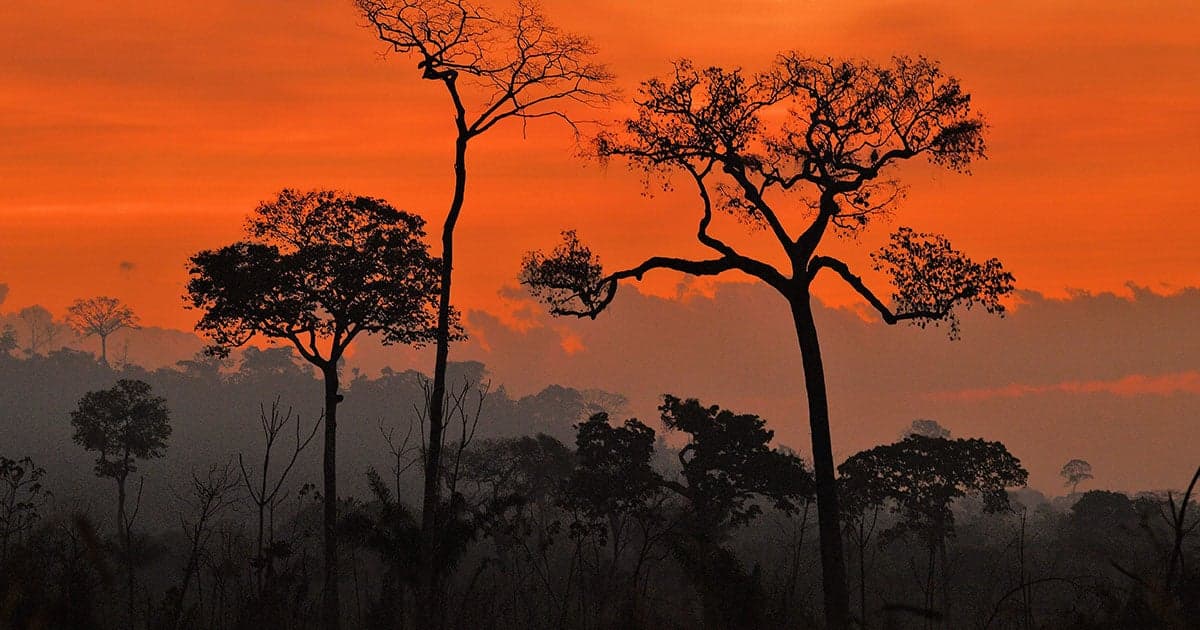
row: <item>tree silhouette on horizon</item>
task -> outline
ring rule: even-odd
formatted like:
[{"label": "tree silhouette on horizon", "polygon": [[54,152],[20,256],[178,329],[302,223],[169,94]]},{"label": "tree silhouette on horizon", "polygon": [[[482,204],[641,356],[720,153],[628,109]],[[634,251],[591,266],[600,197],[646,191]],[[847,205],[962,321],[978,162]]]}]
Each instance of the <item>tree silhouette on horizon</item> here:
[{"label": "tree silhouette on horizon", "polygon": [[[613,301],[619,283],[659,269],[696,276],[715,276],[734,270],[768,284],[787,300],[802,357],[814,462],[826,614],[829,628],[844,630],[850,623],[824,368],[811,302],[811,285],[823,269],[833,272],[864,298],[887,323],[947,323],[952,338],[959,332],[955,308],[978,306],[996,314],[1005,311],[1001,298],[1013,290],[1013,278],[996,259],[976,263],[954,248],[945,237],[898,228],[884,247],[870,256],[873,268],[892,277],[891,306],[878,297],[845,261],[818,252],[829,236],[852,239],[898,205],[904,189],[891,173],[897,163],[919,157],[955,171],[965,171],[973,160],[983,157],[985,126],[960,84],[929,59],[897,57],[888,64],[809,57],[793,52],[779,55],[768,70],[751,76],[739,69],[697,68],[689,60],[678,61],[669,75],[644,81],[635,100],[636,115],[623,121],[619,130],[601,133],[594,139],[594,153],[602,160],[619,158],[645,173],[647,185],[680,173],[694,184],[702,206],[695,239],[715,256],[703,260],[653,255],[634,267],[606,273],[597,256],[568,229],[561,244],[550,253],[530,252],[522,263],[521,282],[555,314],[594,318]],[[766,239],[786,262],[778,265],[746,254],[710,232],[717,213],[727,214]]]},{"label": "tree silhouette on horizon", "polygon": [[[304,192],[285,189],[274,200],[260,204],[245,224],[249,240],[192,255],[186,289],[188,306],[204,312],[195,329],[214,341],[209,351],[222,357],[258,336],[289,342],[306,361],[320,370],[324,383],[323,519],[324,553],[323,619],[327,628],[336,629],[339,617],[336,453],[337,407],[343,398],[339,391],[339,364],[352,342],[362,334],[379,335],[384,343],[423,344],[435,338],[435,314],[439,261],[427,253],[423,218],[397,210],[383,200],[324,190]],[[453,317],[453,330],[457,330],[457,317]]]},{"label": "tree silhouette on horizon", "polygon": [[77,334],[83,337],[98,336],[101,341],[100,363],[107,366],[107,337],[121,328],[139,329],[139,319],[132,309],[116,298],[105,296],[96,297],[76,299],[67,309],[66,321]]}]

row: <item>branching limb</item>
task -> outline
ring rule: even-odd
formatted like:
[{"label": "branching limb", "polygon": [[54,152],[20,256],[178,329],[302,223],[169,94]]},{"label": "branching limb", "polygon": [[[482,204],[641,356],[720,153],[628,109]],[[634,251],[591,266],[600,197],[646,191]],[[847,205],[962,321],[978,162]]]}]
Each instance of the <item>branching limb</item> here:
[{"label": "branching limb", "polygon": [[573,231],[565,231],[563,242],[549,255],[538,252],[529,252],[523,261],[520,281],[529,288],[532,295],[547,304],[552,314],[594,318],[611,303],[615,295],[619,281],[632,278],[640,281],[647,272],[660,269],[671,270],[695,276],[714,276],[732,270],[738,270],[761,278],[773,286],[782,287],[787,281],[776,270],[762,263],[736,254],[703,260],[697,260],[660,256],[651,257],[634,267],[604,274],[598,258],[577,237]]},{"label": "branching limb", "polygon": [[969,309],[977,305],[992,313],[1003,315],[1005,307],[1001,300],[1013,290],[1014,279],[995,258],[979,264],[952,247],[948,240],[939,235],[917,233],[909,228],[901,228],[892,236],[888,245],[871,255],[875,269],[891,274],[894,292],[891,297],[894,307],[886,306],[844,262],[827,256],[815,256],[809,267],[809,279],[813,278],[823,267],[835,271],[879,312],[887,324],[908,320],[923,328],[927,323],[948,322],[951,338],[957,338],[959,330],[955,309],[959,306]]}]

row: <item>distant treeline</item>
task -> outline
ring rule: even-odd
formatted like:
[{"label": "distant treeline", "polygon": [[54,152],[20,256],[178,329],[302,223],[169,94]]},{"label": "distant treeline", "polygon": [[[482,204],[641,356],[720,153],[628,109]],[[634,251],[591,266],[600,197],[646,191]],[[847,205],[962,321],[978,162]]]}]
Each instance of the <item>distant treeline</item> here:
[{"label": "distant treeline", "polygon": [[[202,356],[171,369],[108,368],[87,354],[65,350],[22,358],[0,355],[4,437],[0,444],[0,626],[10,628],[317,628],[322,583],[318,447],[306,445],[319,423],[319,382],[284,349],[250,349],[236,367]],[[799,628],[822,626],[819,556],[811,470],[793,451],[772,444],[773,434],[764,418],[665,395],[658,419],[626,419],[620,395],[555,387],[515,400],[501,387],[488,388],[482,364],[457,364],[453,370],[440,539],[439,617],[448,628]],[[856,623],[870,628],[1186,628],[1200,616],[1200,549],[1191,533],[1199,521],[1190,496],[1077,491],[1053,501],[1023,487],[1027,473],[1001,443],[953,438],[934,422],[917,420],[894,442],[852,456],[839,466],[844,539]],[[420,373],[387,371],[378,378],[353,377],[346,388],[339,526],[343,540],[339,586],[347,628],[414,628],[417,621],[421,420],[429,383]],[[123,528],[112,518],[117,492],[78,428],[106,412],[88,407],[119,386],[160,401],[170,416],[163,457],[132,458]],[[1091,471],[1073,460],[1063,471],[1068,484],[1084,483]]]}]

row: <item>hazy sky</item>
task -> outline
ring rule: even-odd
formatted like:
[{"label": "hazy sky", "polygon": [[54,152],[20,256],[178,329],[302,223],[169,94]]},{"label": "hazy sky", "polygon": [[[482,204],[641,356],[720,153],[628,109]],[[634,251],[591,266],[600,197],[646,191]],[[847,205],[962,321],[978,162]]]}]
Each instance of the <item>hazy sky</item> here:
[{"label": "hazy sky", "polygon": [[[281,187],[333,187],[378,196],[439,223],[449,196],[452,126],[441,88],[419,79],[412,59],[380,56],[382,48],[347,1],[281,0],[191,2],[6,0],[0,8],[0,271],[9,289],[4,311],[40,302],[59,315],[74,297],[110,293],[130,303],[148,324],[189,330],[196,316],[180,308],[187,255],[237,239],[244,214]],[[928,55],[962,80],[990,124],[988,158],[967,177],[916,166],[901,172],[911,188],[896,223],[945,233],[970,254],[999,257],[1037,299],[1084,308],[1088,300],[1063,300],[1075,290],[1129,294],[1128,281],[1165,295],[1200,285],[1200,213],[1192,190],[1200,142],[1200,6],[1193,2],[861,2],[810,0],[686,1],[545,1],[545,12],[565,27],[590,35],[627,95],[678,57],[754,70],[785,49],[840,56]],[[663,350],[612,324],[561,323],[530,319],[522,297],[501,294],[513,282],[523,250],[552,244],[560,228],[572,226],[612,265],[631,263],[650,253],[691,254],[696,205],[688,193],[643,197],[638,178],[616,164],[606,169],[574,159],[572,136],[558,125],[504,128],[473,146],[470,189],[460,231],[456,292],[481,338],[546,329],[585,359],[597,345],[620,348],[623,361],[658,365]],[[1050,381],[1041,377],[1045,357],[996,365],[979,358],[940,375],[950,379],[969,369],[981,380],[942,387],[964,417],[1001,401],[1095,396],[1080,384],[1097,380],[1084,366],[1111,365],[1108,381],[1160,375],[1158,359],[1133,329],[1116,324],[1096,334],[1129,336],[1132,359],[1093,351],[1109,340],[1078,335],[1060,350],[1071,360]],[[779,359],[741,352],[735,337],[715,328],[699,345],[700,356],[738,357],[715,392],[754,389],[757,378],[779,385],[759,388],[764,398],[802,389],[790,333],[784,331]],[[569,369],[533,354],[540,368],[508,373],[595,378],[618,365],[576,360]],[[753,300],[731,305],[741,322],[775,321],[780,303]],[[986,324],[983,342],[1006,348],[1030,342],[1011,337],[1025,328]],[[887,396],[873,378],[845,382],[844,396]],[[675,294],[676,277],[651,277],[646,290],[661,297]],[[852,304],[847,293],[826,282],[819,292],[830,305]],[[1170,373],[1200,369],[1197,353],[1189,352]],[[897,330],[868,326],[870,343],[881,343]],[[1182,345],[1196,334],[1183,325],[1171,332]],[[885,227],[860,242],[864,251],[881,241]],[[834,399],[835,438],[846,434]],[[842,365],[831,350],[831,385]],[[651,391],[663,388],[648,373],[642,380]],[[1188,397],[1184,408],[1196,410],[1194,381]],[[709,373],[683,361],[678,370]],[[784,413],[787,401],[763,403]]]}]

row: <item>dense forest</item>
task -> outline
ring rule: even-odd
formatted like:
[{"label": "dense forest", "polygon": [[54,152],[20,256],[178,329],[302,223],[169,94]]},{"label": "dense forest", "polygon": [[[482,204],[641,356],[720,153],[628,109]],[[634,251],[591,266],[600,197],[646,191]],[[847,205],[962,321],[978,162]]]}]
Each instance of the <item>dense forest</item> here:
[{"label": "dense forest", "polygon": [[[65,348],[29,356],[14,349],[0,356],[6,426],[2,464],[0,586],[5,628],[316,628],[320,594],[319,381],[287,348],[247,349],[238,362],[201,358],[158,370],[100,365],[91,354]],[[518,400],[488,383],[482,364],[454,364],[455,416],[448,432],[441,613],[448,628],[791,628],[820,626],[820,584],[810,468],[787,448],[774,447],[766,420],[689,400],[665,396],[659,419],[626,419],[620,395],[554,387]],[[1026,474],[1016,456],[994,441],[956,439],[932,420],[897,428],[897,442],[856,454],[839,466],[853,611],[864,627],[1063,628],[1187,627],[1200,611],[1196,506],[1178,493],[1125,494],[1089,488],[1090,466],[1078,460],[1063,468],[1066,495],[1050,498],[1022,487]],[[414,627],[422,416],[429,380],[424,374],[388,372],[376,378],[356,377],[344,388],[343,489],[338,499],[338,525],[345,541],[339,583],[348,628]],[[117,383],[147,383],[149,399],[164,399],[162,446],[131,469],[124,528],[118,526],[116,485],[94,465],[97,455],[72,439],[72,417],[89,393],[116,389]]]}]

